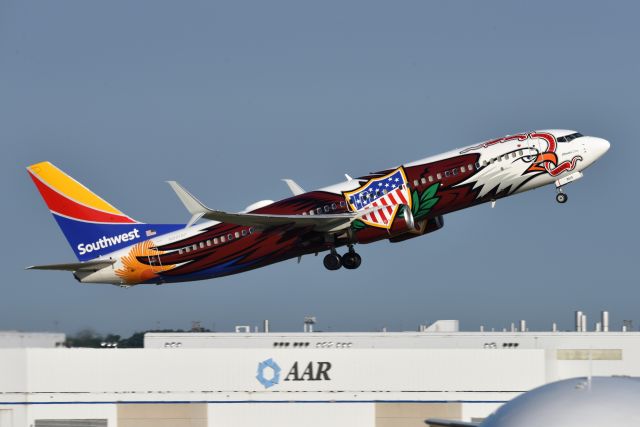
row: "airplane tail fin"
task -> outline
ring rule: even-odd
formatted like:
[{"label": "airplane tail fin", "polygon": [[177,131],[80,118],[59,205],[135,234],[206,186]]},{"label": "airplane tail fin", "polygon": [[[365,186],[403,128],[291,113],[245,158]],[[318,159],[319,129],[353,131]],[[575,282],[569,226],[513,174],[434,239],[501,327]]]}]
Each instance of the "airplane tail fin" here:
[{"label": "airplane tail fin", "polygon": [[49,162],[44,161],[27,167],[29,174],[79,260],[86,261],[147,239],[153,236],[167,233],[183,227],[183,225],[161,224],[147,224],[138,222],[125,214]]}]

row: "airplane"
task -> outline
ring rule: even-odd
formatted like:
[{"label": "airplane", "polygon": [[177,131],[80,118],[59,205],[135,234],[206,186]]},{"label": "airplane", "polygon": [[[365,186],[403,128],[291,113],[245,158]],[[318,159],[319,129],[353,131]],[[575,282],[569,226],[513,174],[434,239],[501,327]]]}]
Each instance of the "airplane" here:
[{"label": "airplane", "polygon": [[522,394],[498,408],[495,412],[481,422],[467,422],[432,418],[425,420],[425,424],[431,427],[596,427],[604,426],[627,427],[637,427],[640,423],[640,408],[637,404],[640,398],[640,378],[623,376],[604,377],[600,376],[565,379],[544,385]]},{"label": "airplane", "polygon": [[[353,246],[384,240],[400,242],[437,231],[444,226],[443,215],[487,202],[494,205],[498,199],[550,184],[556,185],[556,202],[565,203],[568,199],[563,187],[583,177],[583,171],[607,152],[610,146],[609,141],[568,130],[541,130],[497,138],[355,178],[345,174],[346,180],[337,184],[307,192],[291,179],[284,180],[294,195],[279,201],[260,201],[237,213],[210,209],[174,180],[168,182],[192,217],[186,224],[147,224],[132,219],[49,162],[36,163],[26,169],[75,253],[78,262],[31,266],[26,269],[70,271],[80,283],[104,283],[127,287],[142,284],[164,284],[208,279],[235,274],[291,259],[327,251],[322,263],[328,270],[357,269],[363,261]],[[345,246],[348,250],[341,255],[336,250]]]}]

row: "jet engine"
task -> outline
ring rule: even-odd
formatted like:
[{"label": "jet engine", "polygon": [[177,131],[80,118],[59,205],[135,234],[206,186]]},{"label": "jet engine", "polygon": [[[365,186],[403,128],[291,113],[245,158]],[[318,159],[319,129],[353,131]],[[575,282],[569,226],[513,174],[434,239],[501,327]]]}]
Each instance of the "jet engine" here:
[{"label": "jet engine", "polygon": [[[390,230],[392,235],[389,239],[390,242],[395,243],[400,242],[436,231],[440,229],[444,226],[444,221],[441,215],[434,218],[414,221],[410,211],[406,208],[404,213],[408,212],[411,216],[411,221],[408,221],[404,218],[401,219],[405,226],[405,231],[398,234],[394,233],[393,232],[395,225],[395,221]],[[409,227],[410,222],[413,224],[413,227]]]}]

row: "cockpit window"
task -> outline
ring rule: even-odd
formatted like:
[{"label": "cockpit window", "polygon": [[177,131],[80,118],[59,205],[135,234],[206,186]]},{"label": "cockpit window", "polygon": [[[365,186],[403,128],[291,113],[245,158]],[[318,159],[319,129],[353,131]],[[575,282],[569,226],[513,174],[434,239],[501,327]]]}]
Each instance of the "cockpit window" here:
[{"label": "cockpit window", "polygon": [[575,133],[562,137],[557,138],[557,141],[560,142],[568,142],[573,141],[571,140],[584,136],[580,133]]}]

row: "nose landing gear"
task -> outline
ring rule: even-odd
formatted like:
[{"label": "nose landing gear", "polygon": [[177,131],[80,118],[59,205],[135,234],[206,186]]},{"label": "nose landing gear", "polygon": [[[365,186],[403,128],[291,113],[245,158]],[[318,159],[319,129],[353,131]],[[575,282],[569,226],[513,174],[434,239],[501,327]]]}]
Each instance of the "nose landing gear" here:
[{"label": "nose landing gear", "polygon": [[568,199],[568,197],[566,193],[565,194],[561,187],[557,187],[556,201],[561,204],[565,203]]},{"label": "nose landing gear", "polygon": [[333,271],[340,269],[343,265],[347,269],[357,269],[361,264],[362,260],[360,255],[356,253],[352,246],[350,246],[349,251],[342,256],[338,255],[334,248],[331,252],[324,257],[323,262],[324,265],[328,270]]}]

